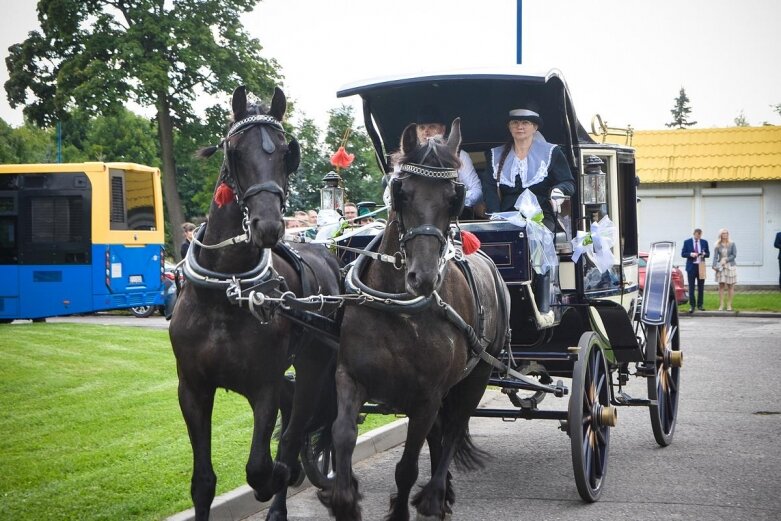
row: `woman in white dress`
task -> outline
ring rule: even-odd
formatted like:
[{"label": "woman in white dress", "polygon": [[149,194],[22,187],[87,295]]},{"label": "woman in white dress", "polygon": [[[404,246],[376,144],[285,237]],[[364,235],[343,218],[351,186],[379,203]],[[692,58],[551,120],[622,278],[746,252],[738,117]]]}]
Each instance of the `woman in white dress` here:
[{"label": "woman in white dress", "polygon": [[719,284],[719,311],[724,311],[724,306],[725,292],[727,297],[727,311],[732,311],[732,305],[734,293],[734,288],[737,281],[737,276],[735,260],[737,251],[735,243],[730,241],[728,229],[721,229],[719,233],[719,237],[715,244],[713,260],[713,269],[716,270],[716,280]]}]

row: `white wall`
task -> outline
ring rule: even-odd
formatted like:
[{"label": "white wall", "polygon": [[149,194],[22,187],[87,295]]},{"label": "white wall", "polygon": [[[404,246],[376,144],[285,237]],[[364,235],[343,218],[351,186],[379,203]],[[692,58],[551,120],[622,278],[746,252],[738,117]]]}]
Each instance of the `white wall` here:
[{"label": "white wall", "polygon": [[[712,188],[711,183],[667,184],[642,185],[638,192],[641,201],[638,205],[639,246],[641,250],[649,249],[651,242],[662,240],[674,240],[679,250],[694,228],[701,228],[705,239],[709,242],[712,252],[720,227],[729,229],[731,238],[737,245],[738,283],[750,285],[778,285],[778,251],[773,245],[776,232],[781,231],[781,182],[744,182],[740,183],[718,183]],[[714,284],[711,276],[705,284]],[[680,257],[680,265],[684,264],[684,259]]]}]

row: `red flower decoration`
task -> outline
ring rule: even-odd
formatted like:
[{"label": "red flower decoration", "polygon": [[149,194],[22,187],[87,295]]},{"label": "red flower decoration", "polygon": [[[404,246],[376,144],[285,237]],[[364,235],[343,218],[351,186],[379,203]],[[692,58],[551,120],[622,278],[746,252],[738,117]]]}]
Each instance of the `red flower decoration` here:
[{"label": "red flower decoration", "polygon": [[340,146],[336,153],[331,156],[330,161],[333,166],[339,168],[348,168],[352,163],[354,159],[354,154],[350,154],[346,152],[344,146]]},{"label": "red flower decoration", "polygon": [[472,233],[465,230],[461,230],[460,235],[461,240],[462,244],[462,250],[464,254],[469,255],[473,253],[479,249],[481,245],[480,240]]},{"label": "red flower decoration", "polygon": [[225,205],[230,203],[234,200],[235,194],[232,188],[223,182],[218,187],[216,191],[214,196],[214,200],[217,204],[220,209]]}]

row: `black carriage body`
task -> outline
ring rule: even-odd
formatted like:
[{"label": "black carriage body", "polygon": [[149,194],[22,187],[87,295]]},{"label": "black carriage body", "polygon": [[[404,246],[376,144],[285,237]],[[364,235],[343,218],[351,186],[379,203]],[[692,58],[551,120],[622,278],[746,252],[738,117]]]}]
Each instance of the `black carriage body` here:
[{"label": "black carriage body", "polygon": [[[391,171],[390,155],[397,150],[401,131],[414,120],[420,108],[434,104],[448,122],[457,117],[461,117],[462,149],[468,152],[483,183],[484,197],[491,197],[491,180],[490,149],[506,142],[509,137],[506,125],[508,111],[531,102],[537,106],[544,121],[542,131],[546,140],[561,147],[576,181],[576,192],[569,203],[570,211],[567,222],[561,223],[566,232],[556,240],[564,246],[559,252],[562,303],[570,307],[557,314],[557,322],[564,321],[568,309],[580,315],[578,321],[590,330],[593,320],[584,309],[576,309],[596,299],[609,299],[629,311],[638,293],[638,257],[635,159],[632,147],[596,143],[579,123],[569,91],[561,74],[555,70],[543,75],[510,73],[462,73],[396,78],[346,86],[336,94],[340,97],[359,95],[363,98],[364,123],[375,147],[377,159],[384,171]],[[474,221],[460,224],[480,237],[484,249],[493,259],[514,294],[513,313],[525,300],[521,286],[532,279],[532,271],[529,262],[529,248],[524,229],[493,221]],[[615,264],[610,273],[599,274],[582,261],[573,263],[566,245],[579,230],[588,231],[588,223],[598,215],[609,215],[618,228],[614,249]],[[604,161],[608,177],[609,201],[599,208],[580,204],[580,180],[584,174],[583,159],[594,154]],[[515,324],[512,343],[522,349],[540,344],[540,333],[531,325]],[[617,360],[608,352],[610,362],[643,358],[636,349],[631,355],[624,354]],[[546,334],[546,349],[567,349]],[[601,333],[609,337],[609,330]]]}]

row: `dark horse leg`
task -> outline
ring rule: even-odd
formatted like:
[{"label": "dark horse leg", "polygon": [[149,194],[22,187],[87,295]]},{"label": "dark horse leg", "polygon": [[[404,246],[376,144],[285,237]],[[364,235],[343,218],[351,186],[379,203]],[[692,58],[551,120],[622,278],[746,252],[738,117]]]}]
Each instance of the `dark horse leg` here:
[{"label": "dark horse leg", "polygon": [[[451,512],[451,506],[455,500],[455,493],[452,486],[449,468],[454,456],[464,468],[473,469],[481,466],[483,453],[473,445],[468,433],[468,424],[472,413],[479,403],[484,391],[487,375],[482,367],[478,367],[474,373],[451,389],[444,401],[439,415],[440,429],[431,429],[434,431],[439,430],[441,447],[438,451],[438,460],[434,468],[434,452],[432,448],[432,475],[430,480],[415,496],[412,502],[421,516],[444,518],[446,514]],[[437,440],[429,440],[430,445]]]},{"label": "dark horse leg", "polygon": [[211,460],[211,419],[216,388],[212,387],[193,385],[185,378],[180,376],[178,392],[180,406],[189,434],[193,455],[193,471],[191,479],[191,497],[194,505],[196,521],[205,521],[209,519],[210,506],[215,495],[216,479]]},{"label": "dark horse leg", "polygon": [[[270,382],[255,389],[254,395],[248,398],[253,410],[254,424],[251,449],[246,468],[247,483],[253,488],[257,500],[264,501],[271,499],[275,492],[281,489],[288,478],[284,472],[274,472],[275,465],[272,461],[270,450],[270,444],[279,405],[279,387],[278,382]],[[279,378],[285,378],[281,374]]]},{"label": "dark horse leg", "polygon": [[[293,398],[295,390],[295,383],[289,379],[285,378],[281,388],[280,401],[281,429],[284,433],[290,421],[293,404]],[[285,486],[275,494],[273,501],[267,513],[266,521],[285,521],[287,518],[287,509],[286,505],[287,493],[287,486]],[[297,476],[291,476],[291,481],[297,480]],[[279,471],[275,466],[275,471]]]},{"label": "dark horse leg", "polygon": [[436,406],[428,408],[423,408],[421,413],[409,417],[408,432],[402,457],[396,467],[395,474],[397,489],[396,495],[392,496],[389,514],[385,517],[387,521],[409,521],[409,498],[410,492],[417,479],[419,472],[418,460],[424,442],[436,419]]},{"label": "dark horse leg", "polygon": [[365,399],[365,391],[357,385],[355,381],[341,369],[337,369],[336,380],[338,403],[338,413],[332,429],[332,434],[335,454],[334,463],[335,477],[332,489],[318,491],[318,497],[323,505],[327,507],[337,521],[358,521],[362,519],[360,506],[358,502],[361,496],[358,491],[358,483],[352,472],[352,458],[357,438],[357,419],[360,409]]}]

